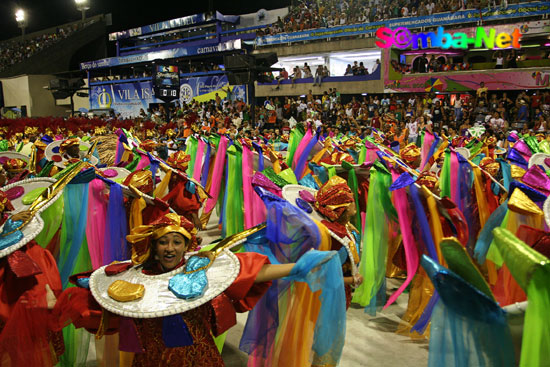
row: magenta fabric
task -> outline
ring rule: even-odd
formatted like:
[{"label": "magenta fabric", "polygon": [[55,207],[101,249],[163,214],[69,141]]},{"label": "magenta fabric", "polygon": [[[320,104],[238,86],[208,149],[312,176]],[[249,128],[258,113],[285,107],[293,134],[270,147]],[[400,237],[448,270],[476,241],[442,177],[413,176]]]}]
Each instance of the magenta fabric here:
[{"label": "magenta fabric", "polygon": [[378,157],[377,153],[376,153],[379,149],[372,143],[368,141],[365,142],[366,150],[365,163],[373,163]]},{"label": "magenta fabric", "polygon": [[429,159],[429,153],[435,139],[434,135],[426,130],[424,137],[423,144],[422,142],[421,158],[421,162],[420,169],[423,170]]},{"label": "magenta fabric", "polygon": [[513,148],[521,154],[527,162],[532,155],[532,153],[528,145],[522,140],[518,140],[513,146]]},{"label": "magenta fabric", "polygon": [[204,160],[204,155],[206,144],[202,138],[198,138],[198,146],[196,154],[195,162],[193,168],[193,178],[198,181],[200,182],[201,178],[202,167]]},{"label": "magenta fabric", "polygon": [[217,202],[219,195],[223,176],[223,172],[225,167],[225,163],[228,141],[227,137],[222,136],[219,143],[213,170],[212,175],[212,182],[210,192],[211,197],[207,201],[205,205],[204,212],[209,213],[213,209]]},{"label": "magenta fabric", "polygon": [[259,196],[256,194],[252,185],[252,180],[254,173],[253,167],[254,161],[254,156],[252,151],[245,145],[243,145],[242,166],[243,183],[244,203],[244,214],[245,230],[265,221],[266,215],[266,211],[265,206]]},{"label": "magenta fabric", "polygon": [[[385,306],[384,309],[391,305],[407,287],[414,277],[418,269],[419,263],[419,257],[417,247],[412,232],[412,223],[409,214],[408,200],[406,192],[407,188],[403,187],[392,192],[394,205],[398,214],[399,224],[403,240],[403,244],[405,251],[407,270],[407,276],[405,281],[396,292],[392,294]],[[394,181],[400,176],[395,170],[392,170],[392,177]]]},{"label": "magenta fabric", "polygon": [[459,168],[459,164],[457,155],[455,151],[451,149],[450,158],[451,162],[450,163],[451,195],[451,199],[454,203],[458,203],[460,200],[460,188],[458,176]]},{"label": "magenta fabric", "polygon": [[253,158],[252,153],[249,148],[245,145],[243,145],[242,160],[242,172],[244,208],[244,228],[248,229],[252,227],[253,217],[254,208],[252,204],[253,196],[254,192],[251,184],[252,180],[253,168]]},{"label": "magenta fabric", "polygon": [[524,183],[542,192],[546,195],[550,195],[550,179],[542,169],[538,165],[534,165],[530,168],[529,168],[521,179]]},{"label": "magenta fabric", "polygon": [[118,172],[116,170],[112,169],[108,169],[103,171],[103,175],[108,178],[116,177],[118,174]]},{"label": "magenta fabric", "polygon": [[[296,167],[299,159],[302,155],[303,154],[305,149],[309,143],[313,136],[312,131],[310,127],[309,126],[306,132],[306,133],[300,142],[297,149],[296,150],[294,155],[293,157],[292,168],[294,171]],[[298,180],[302,177],[297,177]]]},{"label": "magenta fabric", "polygon": [[89,193],[88,198],[89,202],[88,209],[88,223],[86,227],[86,235],[90,257],[93,269],[96,269],[104,265],[103,262],[104,242],[106,227],[106,222],[108,201],[106,192],[105,191],[106,186],[104,182],[99,179],[95,179],[89,183]]},{"label": "magenta fabric", "polygon": [[138,164],[136,168],[136,171],[143,169],[148,166],[150,166],[151,163],[148,157],[145,155],[141,153],[139,153],[141,157],[140,162],[139,160]]}]

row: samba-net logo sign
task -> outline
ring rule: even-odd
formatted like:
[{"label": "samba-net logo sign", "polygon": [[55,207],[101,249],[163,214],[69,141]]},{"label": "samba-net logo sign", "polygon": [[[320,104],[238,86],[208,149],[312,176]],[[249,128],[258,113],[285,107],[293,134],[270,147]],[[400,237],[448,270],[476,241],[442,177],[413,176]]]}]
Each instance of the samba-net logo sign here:
[{"label": "samba-net logo sign", "polygon": [[412,33],[408,28],[402,27],[393,30],[386,27],[382,27],[377,30],[376,35],[378,40],[375,41],[376,46],[383,48],[395,47],[399,49],[406,49],[410,47],[414,50],[421,48],[464,49],[468,49],[470,46],[476,48],[498,49],[513,48],[519,49],[521,47],[519,41],[522,35],[516,27],[512,33],[501,32],[497,34],[495,29],[486,29],[482,27],[477,27],[474,34],[470,36],[464,32],[446,33],[443,27],[438,27],[436,32],[426,32]]}]

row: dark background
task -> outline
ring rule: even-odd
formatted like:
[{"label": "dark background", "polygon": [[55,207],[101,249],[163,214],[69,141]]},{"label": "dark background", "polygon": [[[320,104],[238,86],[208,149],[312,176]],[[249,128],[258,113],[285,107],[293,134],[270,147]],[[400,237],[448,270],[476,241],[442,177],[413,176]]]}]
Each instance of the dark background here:
[{"label": "dark background", "polygon": [[[219,10],[222,14],[233,15],[251,13],[263,8],[269,10],[289,6],[292,0],[189,0],[177,1],[155,0],[90,0],[90,9],[86,13],[87,17],[99,14],[113,13],[113,25],[108,32],[118,31],[184,16],[209,11],[209,1],[214,10]],[[17,26],[15,19],[15,12],[17,8],[23,8],[26,12],[28,23],[26,30],[26,34],[81,19],[81,14],[76,8],[74,0],[0,0],[0,41],[20,35],[21,31]]]}]

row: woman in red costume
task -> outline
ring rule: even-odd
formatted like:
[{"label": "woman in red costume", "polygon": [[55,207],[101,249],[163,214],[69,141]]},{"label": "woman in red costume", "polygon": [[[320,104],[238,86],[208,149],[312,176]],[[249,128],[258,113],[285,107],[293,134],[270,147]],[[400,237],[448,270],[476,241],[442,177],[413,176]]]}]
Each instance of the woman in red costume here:
[{"label": "woman in red costume", "polygon": [[[350,188],[344,179],[338,176],[332,176],[317,192],[315,196],[315,209],[327,219],[320,222],[324,225],[341,239],[347,238],[351,241],[348,242],[352,258],[343,265],[343,270],[346,295],[346,305],[348,308],[351,302],[352,290],[352,286],[356,286],[362,283],[362,276],[358,275],[358,279],[354,279],[352,272],[351,261],[358,265],[360,257],[359,248],[361,242],[359,231],[351,224],[351,220],[356,214],[356,207],[354,197]],[[343,245],[333,237],[332,242],[331,250],[339,251]]]},{"label": "woman in red costume", "polygon": [[[245,312],[251,310],[269,287],[272,280],[284,277],[289,274],[295,264],[271,265],[266,256],[254,253],[241,253],[236,255],[239,265],[237,278],[227,288],[209,301],[188,311],[169,316],[146,318],[134,316],[120,318],[120,336],[121,366],[151,366],[158,367],[160,363],[169,363],[175,366],[224,366],[223,361],[211,335],[219,335],[236,323],[236,312]],[[197,243],[193,224],[183,217],[171,213],[160,218],[150,225],[144,225],[133,228],[127,240],[133,244],[132,255],[132,263],[119,263],[97,270],[90,282],[91,288],[95,289],[92,283],[112,283],[109,287],[109,297],[101,298],[93,295],[101,305],[110,304],[116,300],[115,309],[124,310],[127,301],[146,300],[146,292],[155,292],[157,303],[162,302],[181,305],[187,302],[173,296],[174,290],[168,289],[176,273],[181,274],[188,269],[190,258],[184,257],[185,253],[192,250]],[[78,302],[73,298],[63,295],[57,303],[56,310],[60,313]],[[155,278],[170,273],[166,277],[166,287],[152,290],[148,282],[148,275]],[[134,283],[114,286],[113,278],[122,279],[128,274],[127,281],[136,282],[136,277],[132,276],[138,269],[143,288]],[[214,260],[208,271],[226,273],[230,273],[230,269],[221,267]],[[115,316],[109,312],[109,327],[113,325]],[[72,315],[72,323],[83,323]],[[85,319],[89,313],[82,311],[80,317]],[[209,285],[213,290],[216,285]]]},{"label": "woman in red costume", "polygon": [[[31,366],[44,367],[54,366],[64,351],[63,339],[61,333],[50,331],[50,322],[52,318],[51,310],[55,304],[55,294],[60,294],[62,288],[60,276],[55,260],[49,251],[42,248],[31,238],[27,236],[11,246],[2,246],[3,236],[0,240],[0,250],[5,256],[0,255],[0,363],[1,367]],[[13,210],[13,206],[0,190],[0,211],[4,222],[4,211]],[[28,212],[16,214],[9,219],[14,222],[27,219]],[[20,248],[10,252],[10,248]],[[23,242],[27,243],[20,246]]]}]

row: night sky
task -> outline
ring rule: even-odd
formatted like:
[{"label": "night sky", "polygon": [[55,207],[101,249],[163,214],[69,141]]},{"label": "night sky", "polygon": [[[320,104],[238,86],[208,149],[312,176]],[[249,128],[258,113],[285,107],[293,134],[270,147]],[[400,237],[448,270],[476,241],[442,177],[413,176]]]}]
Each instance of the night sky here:
[{"label": "night sky", "polygon": [[[86,12],[87,16],[111,13],[113,14],[113,25],[108,32],[113,32],[192,14],[208,11],[208,0],[187,0],[179,1],[153,0],[90,0],[91,9]],[[0,22],[0,40],[18,36],[21,32],[15,20],[15,10],[20,7],[26,10],[28,19],[28,26],[26,32],[28,33],[81,19],[81,14],[77,10],[73,0],[0,0],[0,13],[3,18]],[[218,10],[223,14],[244,14],[254,12],[262,8],[267,9],[275,9],[290,5],[290,0],[212,0],[214,10]]]}]

